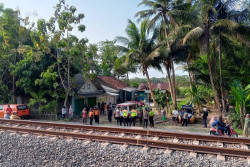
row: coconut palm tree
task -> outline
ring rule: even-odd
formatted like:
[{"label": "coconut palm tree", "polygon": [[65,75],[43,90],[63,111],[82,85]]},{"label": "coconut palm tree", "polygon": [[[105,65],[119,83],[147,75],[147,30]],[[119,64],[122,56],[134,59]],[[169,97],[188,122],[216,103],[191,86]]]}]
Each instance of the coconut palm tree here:
[{"label": "coconut palm tree", "polygon": [[[166,0],[142,0],[142,1],[138,6],[144,5],[145,6],[149,8],[149,9],[144,10],[140,11],[135,14],[135,17],[138,17],[139,19],[152,18],[149,24],[149,27],[153,27],[157,23],[161,22],[163,23],[164,31],[163,35],[165,36],[167,47],[168,53],[171,53],[172,49],[173,49],[172,44],[173,44],[175,40],[173,40],[170,36],[171,30],[176,29],[174,30],[179,29],[180,25],[180,22],[186,21],[190,21],[196,18],[196,15],[192,12],[185,10],[189,8],[191,9],[192,5],[191,0],[186,3],[182,1]],[[174,67],[174,59],[173,55],[169,54],[165,59],[163,63],[167,72],[170,86],[170,90],[173,101],[175,107],[177,107],[176,96],[175,70]],[[173,83],[171,82],[170,75],[170,68],[172,72],[172,75]]]},{"label": "coconut palm tree", "polygon": [[128,25],[126,29],[126,33],[128,37],[129,38],[121,37],[117,37],[116,40],[124,45],[119,47],[123,48],[122,49],[122,51],[126,52],[127,60],[128,61],[132,61],[137,64],[138,64],[138,68],[142,69],[143,75],[146,75],[147,80],[152,98],[155,105],[160,115],[161,115],[161,113],[156,102],[152,89],[150,78],[148,72],[148,67],[152,67],[160,69],[161,68],[158,62],[153,60],[160,55],[160,51],[159,53],[160,44],[155,44],[158,40],[159,34],[159,29],[155,28],[150,31],[148,31],[149,20],[145,20],[141,22],[140,29],[135,25],[135,23],[130,20],[128,20]]},{"label": "coconut palm tree", "polygon": [[[212,68],[210,54],[211,54],[210,50],[211,44],[214,38],[213,33],[215,33],[219,28],[220,33],[229,34],[233,35],[233,36],[243,40],[247,41],[243,35],[248,34],[245,32],[249,32],[249,28],[245,26],[241,26],[241,25],[231,20],[227,19],[221,19],[223,18],[218,19],[218,13],[221,13],[220,8],[215,8],[222,3],[222,1],[204,0],[202,0],[201,3],[201,14],[200,12],[201,17],[200,24],[196,27],[191,30],[185,37],[183,40],[184,45],[188,40],[198,40],[200,44],[200,50],[201,54],[206,54],[207,58],[209,74],[211,85],[214,95],[215,104],[218,111],[220,111],[220,103],[219,98],[214,81],[214,76]],[[224,7],[228,5],[234,1],[227,0],[223,5]],[[241,16],[236,13],[233,17],[231,14],[231,18],[235,18],[237,15],[239,20]],[[233,33],[238,32],[237,35]]]}]

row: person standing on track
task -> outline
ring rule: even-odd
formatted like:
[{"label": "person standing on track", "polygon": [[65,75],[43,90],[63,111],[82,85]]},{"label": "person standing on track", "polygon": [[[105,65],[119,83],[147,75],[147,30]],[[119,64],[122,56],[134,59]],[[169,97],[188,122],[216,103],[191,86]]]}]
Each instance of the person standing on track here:
[{"label": "person standing on track", "polygon": [[135,108],[132,109],[131,118],[132,120],[131,121],[133,124],[134,127],[136,122],[137,110],[136,112]]},{"label": "person standing on track", "polygon": [[150,109],[149,116],[150,127],[152,128],[153,127],[154,129],[154,113],[152,109]]},{"label": "person standing on track", "polygon": [[92,108],[90,108],[89,115],[90,120],[90,124],[91,126],[93,121],[94,115],[94,113]]},{"label": "person standing on track", "polygon": [[84,108],[82,112],[82,123],[85,124],[86,124],[87,120],[87,115],[86,108]]}]

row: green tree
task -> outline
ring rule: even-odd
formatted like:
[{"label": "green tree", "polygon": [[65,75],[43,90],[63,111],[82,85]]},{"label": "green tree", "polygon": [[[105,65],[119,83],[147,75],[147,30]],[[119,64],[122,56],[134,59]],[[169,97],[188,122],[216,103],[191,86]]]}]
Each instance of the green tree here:
[{"label": "green tree", "polygon": [[124,51],[126,51],[128,59],[130,59],[134,62],[138,64],[143,73],[143,75],[146,75],[147,80],[151,94],[151,96],[154,102],[155,106],[158,110],[158,111],[161,116],[161,113],[155,100],[152,88],[151,83],[148,72],[148,67],[153,67],[160,68],[160,64],[152,60],[156,57],[160,56],[159,55],[159,49],[160,45],[156,45],[157,40],[159,36],[159,29],[153,29],[152,31],[152,35],[150,36],[147,27],[148,29],[149,21],[147,20],[143,21],[140,26],[140,29],[137,28],[135,24],[130,20],[129,19],[128,24],[128,25],[126,29],[126,33],[128,37],[129,38],[121,37],[117,37],[118,41],[123,43],[125,47],[122,47]]},{"label": "green tree", "polygon": [[30,92],[30,94],[32,97],[30,100],[29,104],[28,105],[29,107],[34,105],[38,104],[38,111],[40,111],[40,109],[41,105],[47,102],[46,98],[44,97],[47,92],[40,89],[40,90],[37,91],[39,92]]},{"label": "green tree", "polygon": [[[235,32],[239,32],[240,38],[245,38],[242,35],[243,32],[242,29],[249,31],[246,27],[243,27],[236,23],[230,20],[226,19],[216,19],[218,15],[218,12],[215,7],[221,3],[221,1],[215,2],[211,0],[212,1],[201,1],[201,11],[200,15],[201,15],[200,25],[191,30],[186,36],[183,41],[184,45],[185,44],[187,40],[199,40],[200,44],[200,51],[202,55],[206,54],[210,80],[211,85],[214,95],[215,104],[218,111],[220,111],[220,102],[214,79],[214,75],[212,66],[211,55],[211,45],[213,38],[212,34],[218,27],[221,31],[223,27],[223,33],[231,32],[230,29],[236,30],[235,31]],[[228,1],[226,2],[225,2],[224,6],[230,2]]]},{"label": "green tree", "polygon": [[[149,9],[144,10],[140,11],[135,14],[135,17],[139,17],[139,19],[146,18],[152,18],[149,24],[149,27],[151,27],[160,22],[161,22],[163,30],[162,33],[162,39],[164,39],[165,38],[167,46],[166,45],[166,50],[167,54],[162,58],[164,58],[163,63],[167,72],[170,88],[171,96],[173,100],[174,106],[177,107],[176,94],[175,70],[174,65],[174,55],[173,53],[174,47],[172,46],[176,44],[175,40],[173,40],[173,35],[171,35],[171,31],[173,30],[175,31],[179,31],[182,27],[180,23],[184,21],[187,21],[192,20],[196,18],[196,15],[189,11],[186,11],[182,9],[185,8],[191,8],[192,6],[191,0],[186,3],[182,2],[184,1],[164,0],[142,0],[142,1],[138,6],[144,5],[145,6],[149,8]],[[172,72],[172,80],[171,82],[170,75],[170,69]]]},{"label": "green tree", "polygon": [[74,71],[72,70],[73,64],[79,62],[79,57],[83,56],[83,52],[82,49],[85,49],[85,45],[87,41],[84,39],[79,40],[77,37],[69,34],[73,29],[73,26],[78,26],[78,31],[82,32],[85,31],[85,26],[80,24],[81,20],[84,18],[84,14],[76,14],[76,8],[73,6],[69,6],[65,4],[65,0],[60,0],[58,4],[56,5],[54,15],[47,24],[49,30],[50,30],[52,38],[52,42],[56,49],[55,53],[51,53],[56,60],[57,70],[60,79],[60,83],[63,88],[65,96],[64,105],[66,105],[69,96],[72,92],[73,86],[74,88],[73,81]]},{"label": "green tree", "polygon": [[242,129],[244,129],[244,123],[246,112],[246,105],[249,105],[250,97],[250,84],[244,88],[242,86],[239,80],[234,80],[232,87],[231,85],[231,90],[234,97],[234,99],[236,102],[236,107],[235,109],[238,114],[239,112],[240,118],[240,124]]}]

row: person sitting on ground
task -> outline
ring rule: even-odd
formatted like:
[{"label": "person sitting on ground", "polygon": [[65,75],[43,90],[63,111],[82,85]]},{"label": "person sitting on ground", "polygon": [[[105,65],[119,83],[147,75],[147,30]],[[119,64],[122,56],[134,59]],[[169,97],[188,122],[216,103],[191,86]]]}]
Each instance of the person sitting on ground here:
[{"label": "person sitting on ground", "polygon": [[178,109],[176,106],[175,110],[172,111],[172,116],[173,114],[172,119],[172,125],[175,123],[177,126],[178,113]]},{"label": "person sitting on ground", "polygon": [[14,111],[10,117],[10,119],[14,119],[12,120],[18,119],[22,119],[18,116],[16,111]]}]

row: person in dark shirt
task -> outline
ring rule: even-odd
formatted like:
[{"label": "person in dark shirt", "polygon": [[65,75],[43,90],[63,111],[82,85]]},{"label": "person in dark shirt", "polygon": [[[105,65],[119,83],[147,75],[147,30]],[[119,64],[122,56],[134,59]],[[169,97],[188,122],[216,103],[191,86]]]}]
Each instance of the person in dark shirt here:
[{"label": "person in dark shirt", "polygon": [[222,119],[221,115],[219,118],[219,122],[218,120],[216,127],[217,126],[220,131],[221,129],[223,136],[224,134],[224,132],[228,134],[229,132],[229,131],[226,125],[222,120]]},{"label": "person in dark shirt", "polygon": [[203,111],[203,119],[204,127],[207,128],[207,122],[208,112],[207,108],[204,108]]},{"label": "person in dark shirt", "polygon": [[113,112],[110,106],[108,109],[108,119],[111,124],[112,120],[112,117],[113,113],[112,115]]}]

